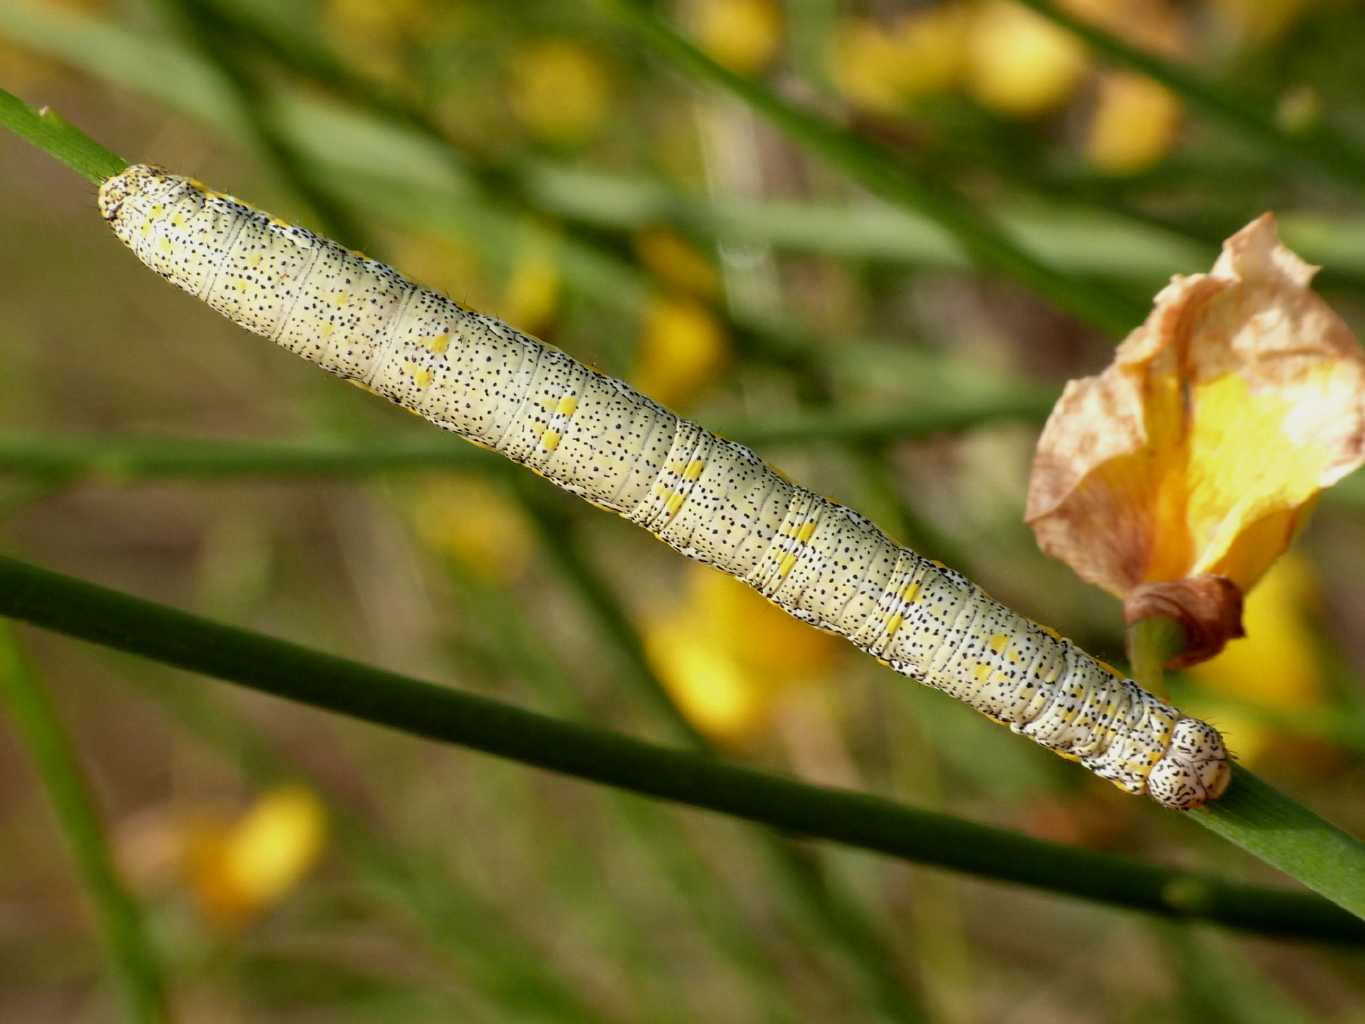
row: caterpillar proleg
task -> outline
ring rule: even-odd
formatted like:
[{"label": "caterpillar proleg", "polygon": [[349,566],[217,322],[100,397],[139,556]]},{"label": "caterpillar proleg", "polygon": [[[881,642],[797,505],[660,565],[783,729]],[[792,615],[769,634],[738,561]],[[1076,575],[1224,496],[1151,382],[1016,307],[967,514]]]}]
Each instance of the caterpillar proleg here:
[{"label": "caterpillar proleg", "polygon": [[1002,606],[958,573],[896,544],[860,514],[788,481],[748,449],[677,416],[620,381],[594,371],[563,352],[409,281],[393,269],[160,168],[134,164],[100,188],[99,209],[120,239],[149,267],[247,329],[468,439],[534,469],[557,485],[646,528],[675,549],[741,579],[802,621],[843,636],[897,671],[935,687],[1135,794],[1145,793],[1167,808],[1192,809],[1223,794],[1231,775],[1228,757],[1218,731],[1158,699],[1065,639]]}]

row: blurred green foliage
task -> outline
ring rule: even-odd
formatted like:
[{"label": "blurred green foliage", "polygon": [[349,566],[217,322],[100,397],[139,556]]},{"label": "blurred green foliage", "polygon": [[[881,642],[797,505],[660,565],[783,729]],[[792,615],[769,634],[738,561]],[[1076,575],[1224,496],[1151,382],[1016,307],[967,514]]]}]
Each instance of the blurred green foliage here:
[{"label": "blurred green foliage", "polygon": [[[814,114],[883,161],[854,181],[726,94],[678,75],[608,3],[270,0],[15,0],[0,7],[0,87],[52,107],[120,154],[163,163],[341,237],[616,374],[688,381],[670,400],[779,454],[784,470],[869,513],[901,539],[963,568],[1005,602],[1112,658],[1122,646],[1118,609],[1038,554],[1019,517],[1038,416],[1064,380],[1101,367],[1107,347],[1169,274],[1207,268],[1220,238],[1271,207],[1289,244],[1325,268],[1321,287],[1352,324],[1365,324],[1365,206],[1347,168],[1365,136],[1356,69],[1365,12],[1349,1],[1067,3],[1258,119],[1260,134],[1193,97],[1124,86],[1119,65],[999,3],[689,0],[653,6],[752,88]],[[21,640],[75,738],[124,874],[149,918],[181,1019],[759,1020],[1123,1019],[1141,1014],[1251,1017],[1246,992],[1270,1019],[1353,1019],[1365,1003],[1360,954],[1152,927],[1138,917],[824,848],[799,850],[816,898],[793,896],[745,826],[607,794],[244,694],[210,691],[188,702],[160,669],[22,630]],[[507,554],[489,566],[430,509],[455,472],[423,427],[253,341],[136,267],[100,224],[89,188],[13,137],[1,136],[0,429],[8,438],[0,498],[8,549],[36,561],[313,646],[613,728],[668,738],[650,702],[641,635],[683,600],[685,565],[629,526],[543,490],[488,499],[488,524],[542,516],[574,541],[575,563],[554,559],[537,530],[482,529]],[[1266,882],[1267,868],[854,655],[791,690],[763,691],[760,724],[735,753],[765,766],[1064,841]],[[1356,834],[1363,833],[1361,648],[1354,627],[1365,567],[1358,507],[1328,499],[1306,539],[1319,596],[1308,638],[1283,639],[1322,681],[1312,706],[1260,709],[1275,731],[1254,766]],[[0,1018],[109,1020],[91,929],[20,748],[1,733]],[[225,932],[203,913],[192,864],[209,811],[244,808],[281,779],[306,779],[338,822],[325,864],[244,928]],[[436,475],[327,483],[318,466],[358,441],[379,468],[423,467]],[[930,204],[888,209],[874,173],[911,171]],[[250,440],[301,437],[294,463],[264,481]],[[217,463],[157,439],[217,440]],[[489,462],[451,448],[462,475]]]}]

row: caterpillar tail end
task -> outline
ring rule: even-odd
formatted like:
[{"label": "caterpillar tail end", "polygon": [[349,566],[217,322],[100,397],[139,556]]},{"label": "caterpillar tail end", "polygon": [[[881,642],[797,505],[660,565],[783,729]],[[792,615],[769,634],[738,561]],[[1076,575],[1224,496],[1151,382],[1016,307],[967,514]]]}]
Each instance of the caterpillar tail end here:
[{"label": "caterpillar tail end", "polygon": [[1165,756],[1152,768],[1147,780],[1147,793],[1162,806],[1179,810],[1192,810],[1221,797],[1226,791],[1231,780],[1231,763],[1221,736],[1214,728],[1197,719],[1185,717],[1176,722]]},{"label": "caterpillar tail end", "polygon": [[126,199],[134,195],[145,194],[159,187],[170,187],[170,176],[162,169],[147,164],[135,164],[125,168],[122,172],[107,179],[99,186],[98,203],[101,214],[106,221],[112,222]]}]

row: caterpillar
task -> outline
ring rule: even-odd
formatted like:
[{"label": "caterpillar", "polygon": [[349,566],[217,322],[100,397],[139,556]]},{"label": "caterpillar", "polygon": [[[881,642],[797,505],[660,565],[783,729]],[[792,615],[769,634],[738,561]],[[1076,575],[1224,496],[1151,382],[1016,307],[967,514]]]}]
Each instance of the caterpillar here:
[{"label": "caterpillar", "polygon": [[739,578],[800,620],[844,637],[894,670],[944,692],[1134,794],[1145,794],[1167,808],[1190,810],[1223,795],[1232,773],[1222,738],[1214,728],[1177,710],[1051,630],[1007,609],[959,573],[891,541],[868,518],[791,482],[751,451],[672,413],[636,390],[493,318],[470,311],[383,264],[159,167],[139,163],[106,180],[99,190],[99,209],[116,234],[147,266],[247,329],[447,429],[531,468],[562,488],[645,528],[679,552]]}]

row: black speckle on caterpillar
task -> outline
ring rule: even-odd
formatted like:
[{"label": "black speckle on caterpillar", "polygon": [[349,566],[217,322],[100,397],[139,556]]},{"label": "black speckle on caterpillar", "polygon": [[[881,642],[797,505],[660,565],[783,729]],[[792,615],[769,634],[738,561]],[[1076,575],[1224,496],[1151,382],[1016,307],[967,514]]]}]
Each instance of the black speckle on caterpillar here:
[{"label": "black speckle on caterpillar", "polygon": [[149,267],[246,328],[466,438],[531,468],[571,492],[637,523],[682,553],[740,578],[799,619],[845,637],[895,670],[935,687],[1134,794],[1146,793],[1165,807],[1190,810],[1222,795],[1231,777],[1228,755],[1217,731],[1160,700],[1056,634],[1003,607],[958,573],[893,543],[869,520],[786,479],[751,451],[678,417],[624,383],[590,369],[563,352],[409,281],[391,268],[157,167],[135,165],[103,183],[99,209],[120,239]]}]

